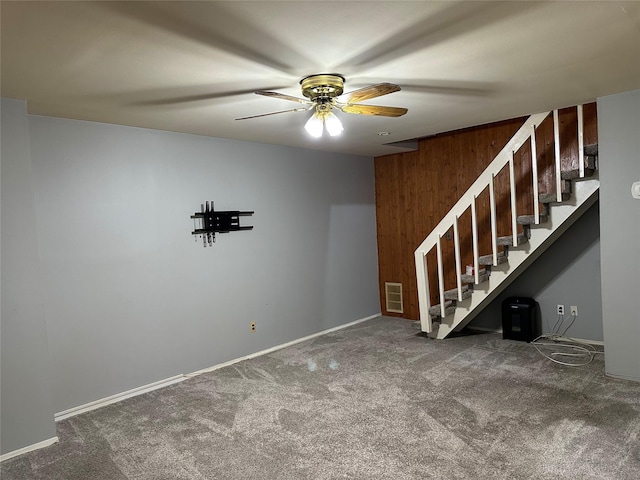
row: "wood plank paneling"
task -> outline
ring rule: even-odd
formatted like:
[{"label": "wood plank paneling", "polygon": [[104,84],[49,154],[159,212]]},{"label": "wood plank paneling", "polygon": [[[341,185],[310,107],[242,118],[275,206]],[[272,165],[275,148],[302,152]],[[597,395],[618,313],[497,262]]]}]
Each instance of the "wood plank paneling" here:
[{"label": "wood plank paneling", "polygon": [[[384,156],[375,158],[376,205],[381,307],[383,314],[418,320],[419,314],[414,257],[414,251],[489,164],[523,123],[524,117],[437,135],[420,140],[418,151]],[[553,117],[549,116],[536,131],[536,146],[538,154],[538,186],[540,194],[555,192]],[[518,201],[517,214],[532,214],[534,207],[532,199],[533,185],[531,166],[531,147],[528,141],[514,156],[516,171]],[[563,170],[578,167],[577,115],[575,107],[559,110],[561,153]],[[494,181],[497,203],[497,223],[498,235],[509,235],[511,231],[511,211],[508,193],[509,178],[508,169],[503,169]],[[489,193],[487,188],[476,200],[480,255],[491,252]],[[403,284],[403,315],[386,312],[384,302],[384,282],[398,282]],[[463,271],[466,264],[472,264],[471,215],[468,210],[460,219],[459,223]],[[447,272],[444,277],[446,289],[455,288],[453,231],[441,243]],[[597,143],[596,103],[584,106],[584,145]],[[429,268],[429,281],[433,288],[437,284],[435,252],[431,252],[427,257]],[[432,301],[438,303],[437,299],[432,294]]]}]

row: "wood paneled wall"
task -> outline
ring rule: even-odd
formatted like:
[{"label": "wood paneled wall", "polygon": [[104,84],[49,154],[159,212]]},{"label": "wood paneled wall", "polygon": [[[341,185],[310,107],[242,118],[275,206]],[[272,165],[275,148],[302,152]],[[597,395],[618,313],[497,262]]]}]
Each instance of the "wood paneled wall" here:
[{"label": "wood paneled wall", "polygon": [[[414,251],[495,157],[526,119],[520,118],[432,136],[420,141],[418,151],[384,156],[375,158],[375,182],[381,311],[385,314],[417,320],[419,315],[414,255]],[[536,131],[539,184],[540,193],[555,192],[554,139],[551,114]],[[518,203],[517,214],[533,214],[531,160],[531,149],[528,141],[515,155]],[[562,169],[578,168],[577,114],[575,107],[559,111]],[[494,184],[497,202],[498,236],[511,233],[508,167],[496,177]],[[489,198],[488,189],[477,200],[480,255],[491,253]],[[386,312],[384,289],[385,282],[397,282],[403,285],[404,314]],[[471,263],[471,216],[469,210],[459,221],[461,248],[463,255],[463,266]],[[596,103],[584,105],[584,145],[597,143]],[[455,288],[453,240],[445,240],[442,245],[445,264],[450,273],[445,275],[446,289]],[[435,251],[428,256],[430,285],[436,285]],[[434,295],[431,302],[439,303]]]}]

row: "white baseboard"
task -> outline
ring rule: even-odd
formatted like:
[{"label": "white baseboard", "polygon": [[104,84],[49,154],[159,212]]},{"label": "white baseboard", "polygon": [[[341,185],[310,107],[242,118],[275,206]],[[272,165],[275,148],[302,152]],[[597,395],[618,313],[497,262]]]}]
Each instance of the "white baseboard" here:
[{"label": "white baseboard", "polygon": [[55,413],[54,418],[56,422],[76,415],[97,409],[120,401],[174,384],[183,381],[187,378],[183,375],[178,375],[142,386],[82,405],[68,409],[58,413]]},{"label": "white baseboard", "polygon": [[616,379],[621,380],[629,381],[640,382],[640,377],[638,377],[623,375],[614,374],[614,373],[605,372],[605,376]]},{"label": "white baseboard", "polygon": [[4,462],[4,461],[17,456],[36,450],[50,446],[58,442],[59,438],[56,436],[51,438],[7,453],[0,455],[0,462]]},{"label": "white baseboard", "polygon": [[314,334],[304,337],[279,345],[251,354],[222,363],[185,375],[188,378],[196,376],[229,366],[239,362],[264,355],[300,343],[310,340],[314,338],[358,324],[381,316],[381,312],[373,315],[342,325],[318,332]]},{"label": "white baseboard", "polygon": [[289,342],[279,345],[254,353],[187,374],[178,375],[101,399],[56,413],[54,417],[56,422],[115,403],[120,401],[171,385],[202,374],[207,373],[249,359],[261,356],[308,340],[364,322],[381,316],[381,312],[343,325],[335,327]]},{"label": "white baseboard", "polygon": [[599,341],[593,340],[583,339],[572,337],[571,338],[579,342],[593,345],[604,346],[604,342],[603,341]]},{"label": "white baseboard", "polygon": [[[502,327],[496,328],[476,327],[471,325],[466,328],[477,331],[481,332],[494,333],[503,333]],[[604,346],[604,341],[589,340],[572,337],[571,338],[579,342],[593,345]]]}]

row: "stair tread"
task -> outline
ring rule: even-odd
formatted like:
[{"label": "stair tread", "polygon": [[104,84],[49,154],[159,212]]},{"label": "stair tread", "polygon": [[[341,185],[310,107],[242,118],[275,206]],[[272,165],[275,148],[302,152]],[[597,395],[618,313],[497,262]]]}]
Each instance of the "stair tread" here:
[{"label": "stair tread", "polygon": [[[530,225],[535,224],[535,215],[522,215],[517,217],[517,224],[522,225]],[[548,220],[548,215],[543,214],[539,214],[539,223],[546,223]]]},{"label": "stair tread", "polygon": [[[512,235],[507,236],[497,237],[497,244],[503,246],[513,246],[513,239]],[[517,235],[517,245],[521,245],[527,243],[528,239],[526,235],[522,233],[521,233]]]},{"label": "stair tread", "polygon": [[[450,301],[445,301],[444,305],[445,307],[445,316],[449,315],[455,311],[455,306],[453,305],[453,301],[449,300]],[[438,305],[434,305],[429,308],[429,314],[432,316],[441,316],[441,309],[440,304],[436,304]]]},{"label": "stair tread", "polygon": [[[543,194],[539,194],[539,203],[541,203],[545,204],[550,203],[557,202],[557,197],[556,193],[545,193]],[[566,201],[570,199],[571,197],[570,193],[562,193],[561,198],[562,196],[562,201]]]},{"label": "stair tread", "polygon": [[[445,300],[458,300],[458,288],[453,288],[455,289],[448,290],[444,292],[444,296]],[[467,285],[463,285],[461,289],[462,291],[462,298],[463,300],[472,296],[472,292]]]},{"label": "stair tread", "polygon": [[[479,257],[479,264],[484,266],[493,265],[493,256],[494,255],[490,254],[488,255],[484,255]],[[508,258],[505,252],[498,252],[497,256],[498,264],[500,264],[504,263],[508,261]]]},{"label": "stair tread", "polygon": [[[584,177],[592,177],[597,167],[596,163],[597,161],[597,145],[596,143],[595,148],[596,155],[587,154],[587,147],[585,147],[584,168]],[[574,180],[580,178],[580,171],[579,167],[566,170],[561,172],[561,180]],[[593,146],[587,146],[592,148]]]},{"label": "stair tread", "polygon": [[[561,180],[573,180],[581,178],[579,169],[574,169],[561,172]],[[587,168],[585,165],[584,176],[587,177],[591,177],[595,173],[595,169],[591,168]]]},{"label": "stair tread", "polygon": [[598,154],[598,144],[592,144],[588,145],[584,145],[584,154],[590,156],[597,156]]},{"label": "stair tread", "polygon": [[[467,284],[471,284],[475,283],[475,275],[462,274],[460,278],[461,278],[461,282]],[[489,274],[485,272],[485,273],[479,275],[479,283],[481,283],[489,279]]]}]

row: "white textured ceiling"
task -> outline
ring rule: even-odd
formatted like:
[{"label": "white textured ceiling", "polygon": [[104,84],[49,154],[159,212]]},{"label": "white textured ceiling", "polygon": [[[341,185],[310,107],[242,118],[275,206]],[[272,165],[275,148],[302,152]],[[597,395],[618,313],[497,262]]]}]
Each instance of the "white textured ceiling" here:
[{"label": "white textured ceiling", "polygon": [[[640,2],[465,2],[387,1],[365,2],[292,1],[168,2],[1,2],[1,96],[26,99],[30,113],[136,126],[228,138],[374,156],[402,151],[384,144],[595,100],[599,96],[640,88]],[[338,113],[346,129],[342,137],[313,139],[302,129],[309,112],[288,113],[241,121],[234,118],[296,108],[296,103],[254,95],[254,90],[272,90],[300,97],[299,80],[308,74],[336,72],[346,76],[345,92],[383,81],[400,84],[402,91],[362,103],[406,107],[410,111],[399,119]]]}]

